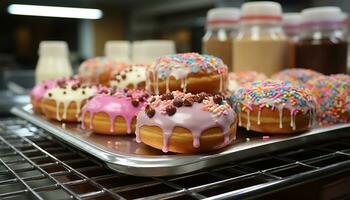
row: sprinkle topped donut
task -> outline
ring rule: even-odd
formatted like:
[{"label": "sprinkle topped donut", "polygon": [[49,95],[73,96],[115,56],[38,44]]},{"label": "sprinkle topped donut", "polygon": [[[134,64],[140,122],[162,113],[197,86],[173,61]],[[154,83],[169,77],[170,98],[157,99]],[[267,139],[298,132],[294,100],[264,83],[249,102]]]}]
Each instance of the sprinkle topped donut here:
[{"label": "sprinkle topped donut", "polygon": [[124,68],[126,69],[114,71],[111,76],[110,85],[113,86],[120,88],[124,88],[137,89],[135,88],[141,89],[145,89],[146,77],[146,69],[151,65],[146,65],[137,64]]},{"label": "sprinkle topped donut", "polygon": [[207,130],[213,128],[219,128],[224,137],[219,146],[224,146],[228,144],[232,141],[231,128],[237,122],[236,115],[230,106],[226,102],[223,96],[219,95],[214,95],[214,96],[203,93],[198,94],[184,93],[177,91],[173,91],[173,92],[150,97],[144,109],[138,115],[136,129],[136,139],[138,142],[143,141],[139,134],[143,132],[139,130],[144,126],[154,126],[159,127],[162,131],[162,145],[161,149],[166,153],[169,149],[169,140],[176,131],[176,127],[180,127],[189,131],[191,135],[191,140],[194,148],[199,148],[202,134]]},{"label": "sprinkle topped donut", "polygon": [[313,94],[316,100],[317,104],[316,108],[318,121],[321,126],[326,125],[330,125],[340,123],[345,123],[350,122],[350,81],[350,77],[346,75],[333,75],[329,76],[324,76],[315,78],[308,81],[307,85],[310,90]]},{"label": "sprinkle topped donut", "polygon": [[157,94],[178,90],[182,90],[185,92],[199,93],[203,91],[211,93],[220,92],[226,89],[227,85],[227,66],[223,63],[221,59],[210,55],[204,55],[196,53],[182,53],[178,54],[173,54],[159,57],[154,65],[148,69],[148,75],[149,81],[146,88],[150,89]]},{"label": "sprinkle topped donut", "polygon": [[[103,88],[105,89],[100,89],[99,93],[90,100],[88,102],[82,109],[82,128],[88,127],[96,132],[100,133],[111,134],[123,134],[130,133],[135,130],[132,126],[136,125],[133,121],[138,113],[146,102],[148,95],[145,91],[141,90],[119,89],[111,89]],[[116,117],[122,117],[124,121],[121,124],[116,122]],[[108,116],[107,122],[109,122],[109,126],[105,127],[106,121],[101,113]],[[126,126],[126,129],[121,128]],[[100,118],[101,120],[97,119]]]},{"label": "sprinkle topped donut", "polygon": [[324,76],[323,74],[309,69],[295,68],[291,69],[286,69],[277,73],[272,76],[272,79],[280,81],[288,81],[294,85],[304,87],[304,84],[311,79],[322,76]]},{"label": "sprinkle topped donut", "polygon": [[[281,129],[283,129],[284,123],[286,122],[283,115],[288,114],[284,117],[290,118],[290,126],[287,128],[293,128],[290,130],[280,130],[276,129],[278,131],[284,131],[288,132],[293,131],[299,131],[296,129],[302,127],[296,127],[297,121],[295,116],[304,115],[307,119],[308,117],[309,129],[313,122],[315,106],[315,101],[311,94],[307,91],[293,86],[289,83],[270,80],[259,81],[249,84],[244,87],[239,89],[233,97],[233,101],[236,102],[236,107],[239,117],[239,125],[242,126],[242,121],[241,117],[243,113],[246,114],[246,124],[243,125],[249,130],[252,124],[250,117],[251,112],[256,112],[256,124],[259,125],[269,120],[261,114],[266,110],[279,111],[276,114],[278,120],[277,126]],[[271,114],[271,118],[275,114]]]},{"label": "sprinkle topped donut", "polygon": [[267,79],[267,77],[265,74],[254,71],[239,71],[237,72],[233,72],[229,73],[229,83],[228,87],[229,91],[233,92],[237,90],[237,89],[245,84],[250,83],[256,81],[262,81]]},{"label": "sprinkle topped donut", "polygon": [[128,66],[126,63],[119,63],[111,59],[110,59],[103,57],[97,57],[95,58],[91,58],[86,60],[80,65],[79,70],[79,76],[81,76],[84,82],[86,82],[92,84],[101,84],[107,86],[109,83],[110,76],[113,70],[121,70]]}]

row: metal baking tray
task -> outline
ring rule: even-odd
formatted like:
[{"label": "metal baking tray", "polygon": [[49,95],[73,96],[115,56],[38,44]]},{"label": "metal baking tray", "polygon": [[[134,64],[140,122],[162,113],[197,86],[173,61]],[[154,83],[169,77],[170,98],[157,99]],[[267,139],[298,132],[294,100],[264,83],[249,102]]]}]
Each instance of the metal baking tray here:
[{"label": "metal baking tray", "polygon": [[90,131],[81,129],[79,123],[63,123],[46,119],[44,116],[33,113],[31,105],[21,107],[15,107],[11,109],[12,113],[46,130],[59,139],[75,147],[100,159],[107,164],[108,167],[119,172],[139,176],[169,176],[187,173],[205,168],[254,156],[279,150],[306,143],[332,139],[332,138],[345,136],[347,131],[337,131],[335,130],[348,128],[350,131],[350,124],[344,124],[315,129],[309,132],[296,135],[264,136],[264,134],[248,132],[243,129],[239,128],[237,132],[237,140],[231,145],[219,151],[203,154],[188,155],[180,154],[164,153],[161,151],[136,142],[134,135],[120,136],[110,136],[95,134]]}]

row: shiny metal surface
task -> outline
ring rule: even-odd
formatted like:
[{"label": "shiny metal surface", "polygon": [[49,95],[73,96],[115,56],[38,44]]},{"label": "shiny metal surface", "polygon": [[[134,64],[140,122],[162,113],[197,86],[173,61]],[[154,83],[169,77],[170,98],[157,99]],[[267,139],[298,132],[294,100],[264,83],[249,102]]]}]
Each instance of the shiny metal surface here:
[{"label": "shiny metal surface", "polygon": [[[341,177],[345,178],[350,175],[350,128],[341,129],[333,132],[344,132],[345,137],[338,137],[324,141],[302,144],[280,151],[275,151],[268,153],[263,152],[255,157],[236,162],[227,162],[221,165],[182,175],[167,177],[139,177],[119,173],[107,168],[103,162],[55,138],[45,130],[25,120],[16,118],[0,119],[0,199],[13,200],[18,199],[23,200],[46,199],[50,200],[63,199],[97,199],[101,200],[118,199],[173,199],[255,199],[261,197],[265,199],[282,199],[290,195],[285,190],[294,186],[301,185],[307,191],[312,190],[312,197],[316,199],[323,189],[323,185],[318,189],[307,187],[306,183],[317,181],[321,182],[323,178]],[[338,193],[332,192],[333,199],[345,199],[346,196],[350,197],[350,191],[345,188]],[[294,194],[293,198],[310,199],[310,195]],[[281,193],[285,196],[270,197],[270,193]],[[336,180],[338,188],[344,188],[344,183]],[[327,197],[322,199],[332,199]]]},{"label": "shiny metal surface", "polygon": [[133,136],[109,136],[94,134],[89,131],[81,130],[78,124],[61,123],[53,121],[49,121],[45,118],[32,112],[30,105],[21,108],[17,107],[12,109],[12,113],[29,121],[46,130],[65,142],[90,154],[102,160],[112,169],[123,173],[140,176],[165,176],[182,174],[213,166],[254,156],[261,154],[283,149],[313,141],[318,141],[327,140],[337,137],[345,136],[346,132],[337,130],[350,127],[350,124],[343,124],[325,128],[315,129],[309,132],[297,135],[290,136],[270,136],[268,140],[263,140],[262,135],[245,131],[240,128],[238,132],[238,140],[232,145],[220,151],[207,154],[193,155],[171,154],[165,154],[160,151],[141,144],[136,143]]}]

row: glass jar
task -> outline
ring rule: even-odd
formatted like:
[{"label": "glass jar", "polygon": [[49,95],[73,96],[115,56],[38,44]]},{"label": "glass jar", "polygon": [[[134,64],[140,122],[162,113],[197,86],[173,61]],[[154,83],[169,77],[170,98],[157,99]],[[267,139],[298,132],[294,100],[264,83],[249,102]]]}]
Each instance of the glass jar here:
[{"label": "glass jar", "polygon": [[317,7],[303,10],[302,13],[302,18],[303,28],[300,34],[300,39],[296,45],[296,66],[299,67],[307,68],[318,71],[325,74],[346,73],[347,71],[347,47],[348,45],[345,30],[343,26],[343,15],[339,7]]},{"label": "glass jar", "polygon": [[207,21],[206,32],[202,40],[202,52],[205,54],[210,54],[218,57],[222,59],[224,63],[228,66],[229,71],[233,71],[232,59],[233,53],[233,39],[237,32],[237,28],[239,17],[239,8],[216,8],[208,11],[207,17]]},{"label": "glass jar", "polygon": [[299,35],[301,28],[301,17],[300,13],[286,13],[284,14],[283,15],[283,28],[285,33],[286,33],[288,40],[288,67],[295,67],[295,46],[296,44],[299,40]]},{"label": "glass jar", "polygon": [[250,2],[242,5],[242,10],[240,24],[240,28],[236,38],[235,39],[233,44],[234,48],[234,53],[233,60],[235,68],[233,69],[236,71],[248,71],[252,70],[264,73],[269,76],[283,69],[287,64],[288,43],[287,38],[281,26],[282,16],[281,18],[282,10],[280,4],[273,2]]},{"label": "glass jar", "polygon": [[70,76],[72,75],[72,69],[71,64],[69,60],[69,52],[67,43],[63,41],[42,41],[39,46],[39,59],[37,64],[35,73],[36,83],[39,83],[45,80],[55,79],[58,78]]}]

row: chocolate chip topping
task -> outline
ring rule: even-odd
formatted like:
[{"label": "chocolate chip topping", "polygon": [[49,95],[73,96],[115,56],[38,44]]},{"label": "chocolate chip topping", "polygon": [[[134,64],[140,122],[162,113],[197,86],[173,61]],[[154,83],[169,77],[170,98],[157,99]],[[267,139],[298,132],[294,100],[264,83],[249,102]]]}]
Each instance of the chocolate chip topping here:
[{"label": "chocolate chip topping", "polygon": [[134,107],[138,107],[139,103],[139,100],[137,99],[132,99],[132,101],[131,102]]},{"label": "chocolate chip topping", "polygon": [[151,97],[149,100],[151,104],[153,102],[157,99],[155,97]]},{"label": "chocolate chip topping", "polygon": [[213,99],[214,103],[221,105],[219,104],[221,104],[223,100],[221,95],[214,95]]},{"label": "chocolate chip topping", "polygon": [[51,97],[52,95],[52,93],[48,93],[48,96]]},{"label": "chocolate chip topping", "polygon": [[161,96],[161,100],[164,100],[162,101],[166,100],[170,100],[174,99],[174,95],[171,93],[165,93],[167,94],[162,94]]},{"label": "chocolate chip topping", "polygon": [[151,118],[155,115],[155,110],[149,105],[148,104],[145,108],[145,111],[148,117]]},{"label": "chocolate chip topping", "polygon": [[138,99],[140,102],[144,102],[145,100],[145,98],[144,97],[139,97]]},{"label": "chocolate chip topping", "polygon": [[82,91],[82,94],[85,95],[85,91]]},{"label": "chocolate chip topping", "polygon": [[166,113],[170,116],[174,115],[176,112],[176,107],[172,105],[168,105],[166,108]]},{"label": "chocolate chip topping", "polygon": [[181,107],[183,105],[183,101],[182,98],[178,97],[176,97],[173,101],[173,105],[177,107]]},{"label": "chocolate chip topping", "polygon": [[126,75],[124,73],[122,76],[123,81],[124,80],[126,79]]},{"label": "chocolate chip topping", "polygon": [[67,94],[66,93],[66,91],[63,91],[63,95]]},{"label": "chocolate chip topping", "polygon": [[194,102],[192,98],[185,98],[183,102],[183,105],[186,106],[192,106],[192,105]]}]

